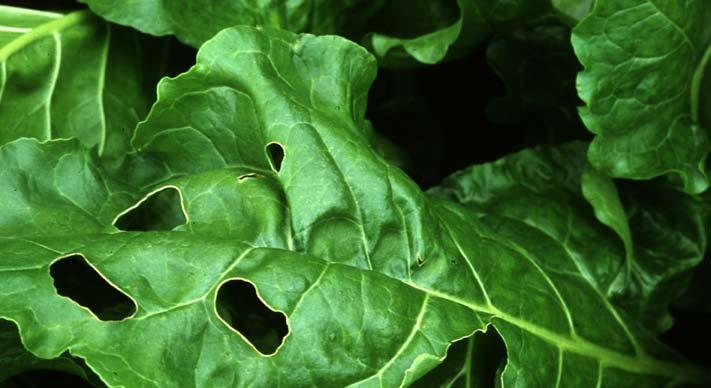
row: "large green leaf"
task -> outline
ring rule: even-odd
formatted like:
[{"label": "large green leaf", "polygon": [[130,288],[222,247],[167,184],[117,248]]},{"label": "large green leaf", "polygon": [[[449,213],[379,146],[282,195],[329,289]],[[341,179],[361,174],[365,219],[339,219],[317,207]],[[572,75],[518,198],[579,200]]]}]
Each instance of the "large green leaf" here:
[{"label": "large green leaf", "polygon": [[710,108],[707,81],[708,61],[711,56],[711,8],[705,0],[599,0],[590,15],[574,29],[573,44],[577,55],[585,68],[578,76],[578,92],[586,105],[579,111],[586,125],[596,136],[589,150],[590,161],[598,169],[609,176],[636,179],[647,179],[673,172],[689,192],[701,192],[708,187],[705,160],[710,148],[709,135],[711,124],[706,113]]},{"label": "large green leaf", "polygon": [[[195,68],[178,77],[160,82],[157,101],[147,119],[138,126],[133,142],[142,155],[164,164],[170,175],[153,184],[127,185],[112,179],[76,141],[39,142],[25,138],[0,147],[0,195],[3,199],[0,215],[0,315],[18,323],[24,344],[38,356],[55,357],[67,350],[83,359],[111,386],[340,386],[344,385],[395,386],[414,382],[444,358],[450,343],[493,324],[508,348],[508,364],[501,377],[505,384],[537,386],[652,386],[708,380],[708,372],[690,366],[647,334],[635,321],[611,306],[585,271],[537,228],[492,214],[489,227],[457,203],[432,199],[369,146],[370,128],[364,117],[367,90],[375,74],[375,59],[363,49],[341,38],[298,35],[278,30],[237,27],[224,30],[201,48]],[[286,316],[289,332],[273,355],[262,354],[220,319],[215,301],[224,281],[240,278],[254,285],[263,302]],[[80,254],[103,276],[135,302],[136,313],[120,321],[105,322],[56,291],[47,267],[69,254]],[[162,192],[178,191],[171,205],[161,202],[152,211],[178,215],[163,217],[144,231],[123,231],[115,227]]]},{"label": "large green leaf", "polygon": [[562,253],[578,265],[582,274],[594,287],[599,294],[621,306],[655,332],[665,331],[672,325],[667,307],[689,283],[691,271],[702,261],[707,244],[709,204],[702,199],[686,194],[663,182],[623,184],[621,194],[610,179],[586,165],[585,156],[586,145],[582,143],[571,143],[564,146],[552,146],[522,151],[489,164],[471,167],[447,178],[440,187],[433,190],[434,194],[454,199],[481,213],[484,219],[493,214],[513,219],[540,230],[552,244],[557,244]]},{"label": "large green leaf", "polygon": [[4,6],[0,7],[0,144],[22,137],[32,137],[42,140],[71,137],[76,137],[87,147],[97,146],[99,154],[110,158],[122,157],[129,148],[129,140],[136,123],[145,116],[155,96],[154,85],[163,72],[161,61],[164,42],[141,37],[136,33],[121,27],[111,26],[85,11],[62,15]]}]

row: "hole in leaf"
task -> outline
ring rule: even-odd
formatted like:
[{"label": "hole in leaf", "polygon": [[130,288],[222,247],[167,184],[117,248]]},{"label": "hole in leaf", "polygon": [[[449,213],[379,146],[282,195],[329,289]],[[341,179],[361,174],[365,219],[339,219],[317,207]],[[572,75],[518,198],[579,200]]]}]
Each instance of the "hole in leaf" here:
[{"label": "hole in leaf", "polygon": [[241,175],[238,177],[238,181],[241,182],[242,182],[248,179],[257,178],[262,177],[262,175],[257,173],[248,173]]},{"label": "hole in leaf", "polygon": [[46,369],[40,369],[25,372],[15,375],[4,381],[0,381],[0,386],[5,387],[23,388],[64,387],[88,388],[95,386],[78,376],[64,372]]},{"label": "hole in leaf", "polygon": [[506,363],[506,347],[499,333],[490,325],[486,332],[477,332],[472,336],[452,343],[443,362],[414,383],[412,387],[457,386],[463,386],[468,378],[472,387],[494,387]]},{"label": "hole in leaf", "polygon": [[417,266],[421,266],[425,263],[425,259],[418,254],[416,258]]},{"label": "hole in leaf", "polygon": [[[0,387],[77,387],[101,387],[105,386],[98,377],[86,364],[83,358],[72,356],[66,351],[56,358],[49,360],[42,360],[29,356],[20,339],[17,325],[11,321],[0,319],[0,359],[4,360],[27,361],[23,363],[14,363],[19,367],[26,370],[19,372],[10,372],[0,366]],[[8,366],[13,370],[12,361]],[[59,372],[59,367],[65,372]],[[0,365],[4,365],[1,360]]]},{"label": "hole in leaf", "polygon": [[289,333],[285,314],[273,310],[260,299],[253,284],[243,280],[228,280],[218,290],[216,301],[217,312],[221,319],[233,329],[242,334],[261,354],[270,355],[274,354],[282,343],[284,338]]},{"label": "hole in leaf", "polygon": [[66,297],[78,304],[87,308],[102,321],[112,321],[121,320],[131,316],[136,310],[136,306],[132,299],[112,285],[104,278],[80,255],[72,255],[58,260],[51,265],[49,270],[58,294]]},{"label": "hole in leaf", "polygon": [[180,193],[175,187],[167,187],[148,195],[147,197],[132,208],[119,215],[114,224],[119,229],[125,231],[168,231],[186,223],[186,218],[182,210]]},{"label": "hole in leaf", "polygon": [[273,169],[278,173],[281,168],[285,153],[284,149],[282,145],[278,143],[273,142],[268,144],[266,148],[270,163]]}]

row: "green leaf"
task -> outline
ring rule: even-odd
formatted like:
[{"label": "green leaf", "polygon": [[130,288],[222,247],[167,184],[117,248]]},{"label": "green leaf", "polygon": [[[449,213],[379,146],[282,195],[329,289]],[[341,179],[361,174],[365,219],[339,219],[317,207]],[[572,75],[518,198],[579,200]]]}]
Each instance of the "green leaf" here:
[{"label": "green leaf", "polygon": [[[708,371],[692,367],[650,337],[644,329],[609,304],[583,270],[539,230],[524,223],[493,215],[488,226],[460,205],[427,197],[413,182],[370,147],[370,126],[364,118],[367,90],[375,74],[375,60],[365,50],[339,37],[298,35],[278,30],[237,27],[224,30],[203,46],[191,71],[160,83],[157,102],[132,139],[141,154],[165,165],[170,174],[151,184],[129,186],[115,179],[75,140],[40,142],[24,138],[0,147],[0,207],[0,316],[18,322],[24,345],[40,357],[56,357],[67,350],[80,357],[110,386],[340,386],[344,385],[395,386],[416,381],[443,360],[450,344],[492,324],[507,345],[509,361],[502,376],[505,385],[529,381],[535,386],[656,385],[708,381]],[[224,282],[239,278],[255,286],[261,301],[287,318],[288,333],[272,356],[260,353],[218,315],[216,301]],[[81,255],[100,275],[135,304],[135,313],[119,321],[102,322],[90,311],[56,292],[50,266],[69,255]],[[184,213],[164,218],[146,231],[122,231],[116,227],[134,211]],[[167,190],[177,190],[177,206],[168,206],[156,197]]]},{"label": "green leaf", "polygon": [[619,196],[618,190],[613,180],[599,172],[589,165],[587,165],[581,175],[581,184],[582,194],[588,202],[592,205],[597,219],[615,231],[622,241],[624,245],[625,255],[625,259],[627,267],[626,272],[630,273],[632,269],[632,264],[635,260],[634,253],[634,247],[630,228],[625,210]]},{"label": "green leaf", "polygon": [[553,0],[552,2],[554,7],[563,14],[577,21],[581,19],[588,14],[591,9],[593,4],[593,0]]},{"label": "green leaf", "polygon": [[[526,150],[510,155],[491,163],[474,166],[456,173],[444,180],[441,185],[430,192],[436,196],[450,198],[481,214],[483,218],[494,215],[519,221],[536,229],[558,246],[557,250],[580,268],[580,272],[601,294],[605,296],[620,272],[624,270],[624,252],[619,241],[612,231],[597,222],[595,215],[581,192],[581,176],[586,164],[584,143],[574,142],[561,147],[551,146]],[[590,241],[608,242],[593,245]]]},{"label": "green leaf", "polygon": [[631,271],[631,285],[615,299],[617,303],[635,314],[645,325],[658,332],[666,331],[671,327],[672,321],[666,309],[689,285],[694,271],[700,264],[708,247],[710,202],[707,197],[691,196],[664,181],[655,181],[642,185],[627,184],[622,186],[622,200],[628,210],[628,216],[636,252]]},{"label": "green leaf", "polygon": [[155,95],[153,88],[163,70],[161,64],[152,60],[161,57],[164,43],[141,37],[129,30],[107,24],[85,11],[64,15],[4,6],[0,6],[0,122],[4,123],[0,135],[0,145],[21,137],[31,137],[41,140],[75,137],[86,147],[97,147],[99,154],[108,158],[121,158],[130,147],[129,140],[136,123],[145,116]]},{"label": "green leaf", "polygon": [[[107,190],[93,198],[94,203],[117,215],[128,206],[119,204],[126,194],[99,173],[76,142],[59,141],[41,144],[25,139],[8,144],[0,150],[2,162],[11,167],[2,177],[5,183],[37,178],[39,186],[31,196],[8,188],[0,231],[4,254],[0,270],[7,276],[2,288],[0,304],[3,316],[11,316],[22,322],[24,343],[41,357],[55,357],[67,348],[84,358],[109,385],[160,385],[190,382],[199,386],[244,385],[257,381],[270,385],[345,384],[363,380],[397,386],[406,373],[420,373],[418,368],[405,372],[420,357],[436,360],[445,353],[449,340],[470,335],[480,322],[468,308],[401,281],[376,272],[288,251],[290,234],[282,194],[274,184],[275,174],[264,170],[263,175],[241,178],[247,170],[235,167],[186,176],[162,183],[161,187],[179,187],[181,203],[189,223],[172,231],[118,232],[95,208],[91,208],[84,192],[73,192],[42,175],[28,176],[23,169],[36,170],[40,166],[12,165],[22,159],[39,163],[48,176],[71,177],[83,168],[83,188],[106,184]],[[220,321],[215,311],[216,292],[221,283],[232,278],[245,278],[256,285],[261,298],[273,308],[288,314],[290,332],[278,354],[266,358]],[[108,323],[99,321],[91,312],[58,295],[47,272],[47,265],[73,252],[80,252],[109,280],[136,301],[138,312],[127,320]],[[22,217],[19,201],[32,201],[32,208],[47,218],[31,220],[19,228],[13,223]],[[56,218],[40,206],[61,211],[72,224],[54,225]],[[51,226],[54,233],[47,235],[34,228]],[[90,212],[98,213],[94,221],[86,219]],[[23,283],[37,286],[25,290]],[[40,195],[54,190],[54,196]],[[165,358],[166,351],[176,357]]]},{"label": "green leaf", "polygon": [[153,0],[140,2],[124,0],[80,0],[88,5],[94,12],[113,22],[134,27],[140,31],[156,35],[174,34],[182,41],[196,48],[223,28],[239,25],[276,27],[295,32],[306,32],[318,34],[339,34],[354,40],[362,40],[364,45],[373,51],[383,65],[391,67],[438,63],[446,58],[464,55],[494,32],[512,27],[523,21],[543,15],[551,8],[550,0],[514,1],[488,0],[484,1],[458,0],[456,6],[452,1],[428,0],[365,1],[361,0],[339,1],[313,0],[296,2],[280,0],[266,2],[214,0],[199,2],[181,0],[168,2]]},{"label": "green leaf", "polygon": [[663,182],[630,183],[622,185],[621,197],[613,181],[586,165],[584,143],[571,143],[563,146],[551,146],[522,151],[503,158],[493,163],[473,167],[454,174],[431,192],[438,196],[451,198],[479,212],[485,221],[493,214],[516,220],[539,230],[561,254],[576,264],[587,281],[591,283],[598,294],[620,306],[654,332],[665,332],[672,324],[667,307],[688,286],[692,272],[702,260],[707,246],[709,206],[704,200],[684,193]]},{"label": "green leaf", "polygon": [[708,90],[705,83],[711,49],[711,9],[705,1],[693,0],[680,1],[670,0],[599,0],[591,14],[575,28],[572,40],[577,55],[586,69],[578,75],[578,93],[586,105],[579,111],[585,124],[596,136],[589,150],[589,158],[594,167],[612,177],[638,179],[648,179],[670,173],[676,175],[688,192],[698,193],[709,187],[705,163],[710,146],[708,133],[711,123],[704,112],[709,111]]},{"label": "green leaf", "polygon": [[140,31],[154,35],[174,35],[183,42],[197,48],[221,30],[235,25],[266,26],[276,27],[295,32],[309,32],[317,34],[331,34],[336,33],[352,35],[364,28],[369,19],[383,7],[384,0],[365,1],[361,0],[336,1],[322,0],[291,1],[277,0],[255,2],[250,0],[212,0],[197,2],[189,0],[174,0],[168,1],[150,0],[137,2],[128,0],[79,0],[89,6],[93,12],[112,22],[133,27]]},{"label": "green leaf", "polygon": [[500,337],[493,329],[485,332],[478,332],[473,336],[456,342],[452,344],[443,363],[439,365],[420,379],[413,383],[412,387],[441,387],[445,388],[458,387],[493,387],[500,380],[502,371],[506,363],[505,349]]},{"label": "green leaf", "polygon": [[38,358],[30,353],[25,349],[20,341],[16,325],[11,322],[4,320],[0,320],[0,384],[7,384],[6,380],[10,379],[24,372],[28,372],[40,370],[48,370],[64,372],[75,375],[88,381],[92,381],[97,386],[99,386],[99,382],[92,372],[84,367],[81,361],[77,360],[66,354],[63,354],[57,358],[49,360]]},{"label": "green leaf", "polygon": [[[433,2],[429,1],[396,1],[388,7],[381,18],[388,20],[398,16],[406,20],[391,25],[387,32],[378,31],[365,37],[364,45],[370,48],[385,66],[406,66],[415,63],[435,64],[449,57],[456,57],[464,54],[495,32],[507,29],[527,20],[532,20],[547,13],[551,7],[549,0],[522,1],[511,1],[489,0],[484,1],[466,0],[457,0],[458,13],[451,23],[439,15],[452,15],[451,6],[448,2],[440,1]],[[423,31],[418,34],[408,33],[408,30]],[[424,30],[434,22],[436,23],[428,32]]]}]

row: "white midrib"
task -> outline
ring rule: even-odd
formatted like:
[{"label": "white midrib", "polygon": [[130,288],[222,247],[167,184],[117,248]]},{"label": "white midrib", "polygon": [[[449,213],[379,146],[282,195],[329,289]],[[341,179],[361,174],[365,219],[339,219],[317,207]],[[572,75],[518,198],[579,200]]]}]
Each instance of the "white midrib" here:
[{"label": "white midrib", "polygon": [[16,27],[6,26],[0,25],[0,32],[5,32],[21,34],[27,33],[28,32],[32,30],[30,28]]},{"label": "white midrib", "polygon": [[697,65],[693,74],[691,86],[691,118],[694,123],[698,123],[700,118],[700,112],[699,103],[702,82],[704,78],[706,68],[709,64],[709,60],[711,60],[711,42],[709,42],[703,56]]},{"label": "white midrib", "polygon": [[430,298],[430,294],[425,294],[420,310],[413,326],[408,337],[403,343],[394,356],[390,358],[388,362],[380,369],[376,375],[380,380],[380,386],[383,387],[383,383],[382,378],[384,373],[400,356],[404,352],[421,329],[422,323],[428,304]]},{"label": "white midrib", "polygon": [[706,382],[711,381],[711,372],[681,364],[661,361],[645,357],[626,355],[589,342],[577,337],[569,338],[510,315],[492,306],[484,306],[464,300],[458,297],[423,287],[410,282],[404,282],[410,286],[416,288],[435,297],[465,306],[473,311],[492,315],[494,319],[499,319],[530,333],[542,339],[563,351],[567,351],[575,354],[586,356],[599,361],[602,368],[609,367],[634,372],[667,377],[685,381]]},{"label": "white midrib", "polygon": [[99,81],[97,87],[97,99],[100,112],[99,116],[101,129],[100,136],[100,140],[98,146],[98,152],[99,156],[102,156],[104,152],[107,140],[107,126],[105,114],[104,101],[105,82],[109,48],[111,37],[111,28],[107,28],[105,39],[103,45],[101,56],[101,66],[99,66]]},{"label": "white midrib", "polygon": [[61,37],[57,32],[53,32],[52,35],[55,47],[55,53],[52,68],[51,80],[47,95],[47,100],[45,110],[46,110],[45,121],[46,119],[45,139],[52,139],[52,122],[51,117],[52,101],[56,85],[59,77],[59,73],[61,65],[62,49]]}]

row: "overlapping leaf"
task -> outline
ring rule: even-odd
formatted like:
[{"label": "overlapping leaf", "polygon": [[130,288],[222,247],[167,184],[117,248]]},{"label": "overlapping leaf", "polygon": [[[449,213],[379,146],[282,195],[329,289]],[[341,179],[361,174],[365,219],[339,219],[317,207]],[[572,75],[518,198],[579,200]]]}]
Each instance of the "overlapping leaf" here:
[{"label": "overlapping leaf", "polygon": [[[450,2],[415,2],[416,4],[423,3],[416,12],[409,11],[413,6],[411,1],[395,1],[393,7],[403,15],[415,16],[416,20],[407,20],[393,24],[399,28],[415,28],[419,31],[427,31],[416,34],[407,34],[407,31],[378,31],[367,36],[364,42],[386,66],[399,66],[411,64],[413,58],[420,63],[435,64],[449,57],[461,56],[480,43],[494,32],[510,28],[528,20],[532,20],[545,14],[552,8],[549,0],[521,1],[512,1],[490,0],[485,1],[467,0],[457,0],[458,10],[453,10]],[[438,20],[439,15],[449,16]],[[391,14],[386,14],[386,18],[392,18]]]},{"label": "overlapping leaf", "polygon": [[[25,349],[19,339],[16,326],[11,322],[4,320],[0,320],[0,383],[7,384],[6,379],[13,377],[17,379],[20,374],[38,370],[47,371],[55,371],[75,375],[87,381],[99,383],[95,376],[82,365],[81,361],[75,359],[65,354],[57,358],[49,360],[37,358]],[[13,386],[11,382],[9,386]]]},{"label": "overlapping leaf", "polygon": [[636,179],[648,179],[672,172],[688,191],[698,193],[709,187],[705,161],[710,148],[708,132],[711,124],[706,113],[710,107],[707,81],[711,54],[711,9],[706,1],[700,0],[599,0],[590,15],[575,28],[573,42],[576,53],[585,68],[578,78],[578,93],[587,105],[580,110],[584,123],[596,136],[589,150],[590,161],[598,169],[609,176]]},{"label": "overlapping leaf", "polygon": [[76,137],[87,147],[96,146],[100,155],[110,158],[121,158],[130,147],[129,140],[136,123],[145,116],[154,98],[154,85],[165,70],[159,60],[164,56],[164,42],[140,36],[136,33],[121,27],[111,26],[85,11],[64,15],[4,6],[0,7],[0,144],[22,137],[31,137],[41,140]]},{"label": "overlapping leaf", "polygon": [[570,28],[558,20],[552,18],[532,26],[518,29],[496,35],[489,44],[487,51],[487,61],[506,85],[507,95],[491,102],[487,108],[487,113],[491,121],[499,123],[528,123],[535,130],[555,131],[559,137],[568,138],[576,135],[576,129],[580,129],[582,133],[586,133],[577,115],[578,101],[575,88],[575,77],[580,66],[570,44]]},{"label": "overlapping leaf", "polygon": [[[656,333],[670,328],[671,319],[667,311],[669,305],[689,283],[691,272],[703,259],[707,244],[709,204],[702,199],[686,194],[663,182],[623,185],[621,194],[610,179],[587,166],[584,155],[587,147],[582,143],[572,143],[564,146],[551,146],[517,153],[490,164],[472,167],[448,178],[432,193],[454,199],[480,212],[485,220],[493,214],[516,220],[539,230],[551,243],[559,245],[563,254],[576,263],[583,275],[601,295],[623,307]],[[623,203],[629,210],[629,215],[623,207]]]},{"label": "overlapping leaf", "polygon": [[370,18],[381,9],[386,1],[382,0],[369,1],[357,0],[338,1],[320,0],[306,0],[296,1],[274,0],[256,2],[248,0],[213,0],[198,2],[187,0],[175,0],[171,1],[149,0],[140,2],[123,0],[78,0],[88,5],[96,13],[113,22],[134,27],[139,30],[154,35],[175,35],[182,41],[194,47],[198,47],[222,29],[236,25],[265,26],[277,27],[296,32],[304,31],[321,34],[328,33],[353,33],[363,28]]},{"label": "overlapping leaf", "polygon": [[[340,38],[293,34],[277,30],[238,27],[224,30],[201,48],[196,66],[182,76],[160,82],[157,102],[132,139],[139,152],[163,165],[168,175],[152,177],[160,183],[128,184],[114,180],[75,140],[41,143],[25,138],[0,147],[2,211],[0,217],[0,268],[5,281],[0,284],[0,315],[18,322],[25,345],[38,356],[55,357],[67,350],[83,358],[110,385],[141,386],[228,386],[399,385],[412,383],[442,360],[450,343],[493,324],[507,345],[509,359],[501,380],[506,384],[581,386],[633,384],[651,386],[700,381],[709,377],[654,341],[639,325],[611,306],[599,292],[597,276],[593,277],[542,231],[527,224],[491,214],[488,226],[458,204],[428,198],[402,173],[369,147],[370,130],[364,116],[367,90],[375,74],[375,60],[365,50]],[[286,315],[290,331],[274,355],[263,355],[219,319],[214,302],[223,282],[237,277],[254,284],[263,302]],[[136,303],[136,314],[120,321],[101,322],[92,313],[56,293],[47,268],[60,257],[78,253]],[[181,226],[160,221],[144,232],[122,231],[113,225],[164,190],[177,190],[179,204],[162,208],[184,213]]]},{"label": "overlapping leaf", "polygon": [[141,31],[156,35],[174,34],[185,43],[197,47],[223,28],[239,25],[279,27],[294,32],[307,32],[319,34],[339,34],[355,40],[363,40],[365,46],[371,49],[383,65],[390,66],[412,65],[417,63],[434,64],[446,58],[463,55],[494,32],[540,16],[551,9],[551,0],[521,1],[488,0],[484,1],[465,0],[451,1],[412,0],[372,1],[355,0],[343,1],[329,1],[321,0],[293,1],[275,0],[263,2],[214,0],[198,3],[191,1],[172,1],[80,0],[90,6],[93,11],[110,21],[134,27]]}]

